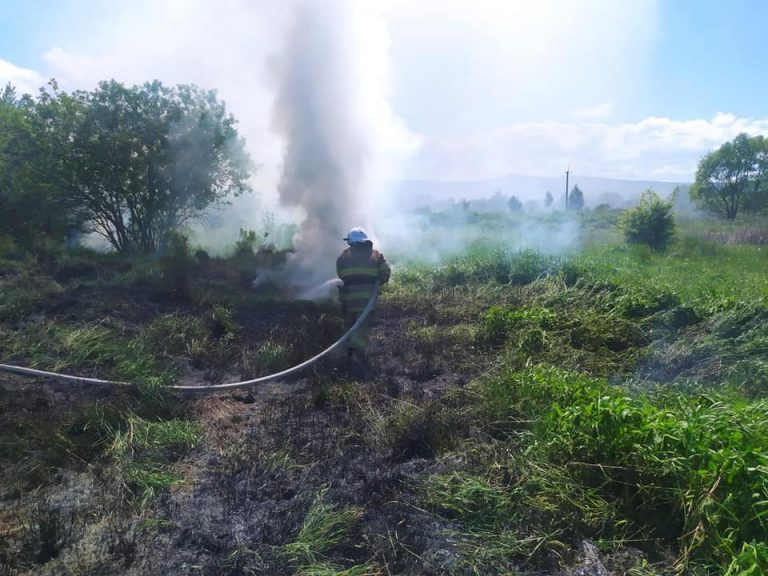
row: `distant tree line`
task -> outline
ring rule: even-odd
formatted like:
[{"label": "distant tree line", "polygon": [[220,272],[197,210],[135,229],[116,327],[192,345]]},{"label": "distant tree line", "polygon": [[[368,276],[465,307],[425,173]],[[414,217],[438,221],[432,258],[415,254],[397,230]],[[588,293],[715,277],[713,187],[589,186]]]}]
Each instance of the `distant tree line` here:
[{"label": "distant tree line", "polygon": [[157,81],[130,87],[113,80],[100,83],[95,90],[65,93],[53,81],[35,97],[18,95],[10,84],[0,93],[0,236],[8,236],[24,248],[40,250],[46,246],[60,244],[71,234],[95,233],[104,237],[117,251],[149,254],[158,251],[174,229],[200,216],[207,207],[225,202],[229,197],[250,191],[248,183],[252,165],[234,120],[214,93],[191,85],[168,87]]}]

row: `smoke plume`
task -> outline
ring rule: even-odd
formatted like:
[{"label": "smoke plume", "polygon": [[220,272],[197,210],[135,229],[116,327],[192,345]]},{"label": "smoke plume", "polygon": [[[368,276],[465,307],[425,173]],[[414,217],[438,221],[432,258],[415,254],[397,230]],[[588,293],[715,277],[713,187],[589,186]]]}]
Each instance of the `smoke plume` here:
[{"label": "smoke plume", "polygon": [[310,286],[335,275],[334,260],[344,246],[342,240],[350,226],[364,226],[364,199],[370,191],[370,170],[373,162],[375,126],[365,112],[365,83],[361,73],[360,51],[355,33],[360,31],[352,22],[355,16],[350,3],[338,0],[320,2],[304,1],[296,6],[294,21],[288,32],[284,51],[273,63],[277,87],[273,115],[273,126],[284,139],[286,145],[278,190],[281,204],[298,212],[302,221],[295,254],[289,263],[289,271],[297,285]]}]

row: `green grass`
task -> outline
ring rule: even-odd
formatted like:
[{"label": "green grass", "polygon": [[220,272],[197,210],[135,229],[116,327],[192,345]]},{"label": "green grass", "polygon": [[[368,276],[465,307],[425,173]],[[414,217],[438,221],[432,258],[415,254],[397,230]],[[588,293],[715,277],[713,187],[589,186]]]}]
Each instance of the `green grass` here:
[{"label": "green grass", "polygon": [[407,270],[398,274],[396,281],[403,284],[424,288],[434,291],[470,283],[526,284],[545,275],[556,268],[559,259],[531,250],[512,250],[497,242],[479,240],[470,245],[467,250],[448,259],[438,266],[423,262],[410,262]]},{"label": "green grass", "polygon": [[523,563],[538,563],[549,556],[562,554],[567,548],[567,543],[577,535],[592,537],[600,535],[623,541],[625,524],[621,520],[616,506],[593,489],[580,484],[568,471],[540,460],[512,457],[501,444],[496,449],[483,455],[474,465],[475,471],[460,471],[429,477],[421,487],[429,507],[456,525],[448,532],[458,543],[463,558],[459,565],[476,573],[504,573]]},{"label": "green grass", "polygon": [[31,313],[41,304],[63,291],[63,287],[56,281],[42,274],[37,265],[30,261],[18,261],[0,260],[0,303],[0,321],[16,321]]},{"label": "green grass", "polygon": [[[613,572],[647,576],[659,573],[747,576],[765,573],[768,555],[768,333],[768,261],[761,245],[731,243],[760,233],[729,225],[708,232],[689,223],[664,253],[613,243],[558,257],[511,247],[498,239],[525,236],[523,222],[515,217],[465,216],[475,244],[438,265],[428,259],[399,266],[381,302],[395,326],[410,376],[425,363],[423,382],[442,384],[429,370],[475,379],[439,397],[402,388],[396,401],[379,389],[325,380],[323,409],[342,411],[361,427],[349,432],[350,443],[397,467],[406,460],[412,484],[393,487],[393,499],[439,516],[455,573],[555,572],[573,564],[583,539],[596,542]],[[211,259],[216,273],[173,301],[185,305],[147,321],[82,322],[43,317],[45,299],[59,290],[52,279],[41,281],[23,260],[3,261],[11,297],[21,303],[29,320],[0,326],[0,359],[140,383],[138,393],[121,391],[86,414],[31,431],[31,422],[0,449],[4,462],[24,462],[37,443],[50,442],[48,470],[66,464],[67,454],[111,464],[131,499],[145,504],[185,481],[177,462],[204,441],[200,428],[186,419],[184,405],[164,390],[184,362],[200,369],[235,360],[249,376],[284,368],[297,357],[305,358],[340,327],[321,305],[296,312],[297,338],[279,330],[245,348],[236,322],[254,299],[240,288],[256,264]],[[280,550],[282,561],[298,574],[349,576],[386,573],[373,561],[356,565],[347,556],[357,532],[371,528],[362,509],[332,503],[323,489],[311,503],[300,529]],[[184,258],[177,278],[170,262],[147,262],[92,275],[88,254],[63,259],[58,272],[80,283],[94,282],[119,291],[128,286],[165,302],[196,265]],[[286,448],[257,456],[266,471],[309,474],[312,466]],[[616,213],[588,213],[569,222],[591,226],[581,238],[616,238]],[[610,566],[611,556],[629,546],[646,552],[630,566]],[[226,457],[239,467],[250,460],[245,443],[238,443]],[[481,240],[484,226],[497,240]],[[454,226],[448,214],[441,225]],[[232,554],[250,554],[245,546]]]},{"label": "green grass", "polygon": [[399,402],[390,410],[383,412],[371,406],[368,407],[367,419],[369,440],[373,449],[385,449],[397,460],[407,460],[416,457],[432,457],[453,448],[457,444],[461,431],[461,420],[444,399],[422,405],[413,404],[408,402]]},{"label": "green grass", "polygon": [[369,563],[360,565],[356,565],[345,569],[333,564],[325,563],[318,563],[307,566],[299,567],[296,573],[300,576],[381,576],[386,573],[378,566]]},{"label": "green grass", "polygon": [[201,438],[201,433],[198,426],[190,421],[177,419],[160,421],[149,421],[135,414],[128,414],[121,420],[119,429],[110,427],[106,430],[111,438],[110,452],[116,457],[123,457],[141,452],[156,454],[161,452],[172,453],[193,448],[198,444]]},{"label": "green grass", "polygon": [[28,322],[18,330],[3,330],[0,334],[0,357],[9,362],[21,361],[26,365],[56,372],[66,372],[132,382],[141,382],[155,377],[168,382],[173,375],[160,364],[148,342],[138,335],[128,333],[117,326],[112,325],[107,321],[100,323],[81,325],[68,325],[54,321]]},{"label": "green grass", "polygon": [[728,566],[725,576],[759,576],[768,573],[768,544],[764,543],[751,543],[744,544],[738,554],[736,554],[731,562]]},{"label": "green grass", "polygon": [[260,374],[268,374],[274,371],[281,370],[289,367],[288,362],[292,352],[285,346],[277,342],[267,341],[260,346],[252,358],[253,365]]},{"label": "green grass", "polygon": [[111,458],[119,472],[121,481],[130,494],[143,504],[149,503],[159,493],[183,482],[183,478],[175,471],[173,463],[190,450],[199,445],[203,438],[203,433],[197,424],[184,419],[154,420],[146,419],[131,411],[125,412],[116,411],[110,406],[96,405],[84,427],[95,439],[96,446],[102,448],[105,454]]},{"label": "green grass", "polygon": [[[462,464],[451,472],[424,480],[424,505],[454,523],[453,533],[463,554],[462,565],[480,572],[510,570],[514,562],[537,562],[564,552],[574,537],[591,536],[607,553],[628,544],[650,551],[677,550],[676,570],[699,574],[760,574],[764,567],[768,522],[768,406],[763,399],[767,391],[768,317],[768,254],[758,245],[727,245],[700,238],[685,227],[679,238],[665,253],[613,244],[556,260],[531,259],[533,272],[514,280],[508,252],[493,249],[475,250],[436,269],[421,265],[409,267],[386,293],[387,300],[423,320],[414,321],[407,336],[425,350],[445,345],[444,327],[466,322],[478,351],[504,360],[494,374],[472,383],[458,397],[460,405],[445,417],[452,430],[470,430],[470,438],[456,439],[432,453]],[[407,439],[409,426],[423,420],[420,409],[410,407],[380,418],[379,428]],[[651,574],[655,571],[643,560],[628,573]],[[424,428],[447,438],[434,423]]]},{"label": "green grass", "polygon": [[163,463],[142,461],[136,462],[131,461],[119,466],[122,482],[132,496],[143,506],[152,502],[160,493],[168,490],[174,486],[183,484],[184,480],[182,476],[172,470],[168,465]]},{"label": "green grass", "polygon": [[541,445],[551,460],[580,470],[586,482],[601,486],[603,490],[621,492],[622,502],[635,520],[649,526],[659,537],[678,540],[685,558],[705,557],[726,564],[743,544],[768,539],[768,401],[736,403],[732,399],[713,396],[692,397],[670,394],[660,399],[627,396],[619,389],[611,389],[595,382],[585,382],[568,392],[565,402],[555,404],[545,416],[546,423],[541,432]]},{"label": "green grass", "polygon": [[[491,535],[524,526],[535,526],[540,539],[548,534],[556,541],[581,519],[593,518],[578,533],[593,533],[595,538],[621,542],[629,536],[648,546],[660,540],[679,548],[678,564],[683,567],[701,566],[716,571],[728,566],[744,546],[754,546],[768,538],[768,400],[748,401],[731,395],[697,394],[664,390],[651,394],[629,394],[626,389],[570,372],[542,367],[519,370],[514,367],[470,386],[467,418],[515,452],[524,452],[525,465],[497,457],[480,469],[484,476],[468,471],[430,479],[427,484],[430,505],[457,518],[471,543],[476,538],[491,543]],[[514,556],[527,558],[532,552],[520,546],[507,551]],[[519,529],[508,538],[523,539]],[[539,515],[549,510],[550,514],[543,523]],[[623,526],[621,535],[610,527]],[[502,545],[496,541],[487,551]],[[534,475],[520,471],[535,469]],[[560,525],[558,519],[572,518]]]},{"label": "green grass", "polygon": [[724,246],[710,242],[694,239],[689,236],[680,240],[665,253],[658,253],[638,247],[612,246],[594,249],[582,255],[573,257],[572,265],[584,271],[584,276],[590,281],[608,281],[615,285],[640,287],[652,291],[665,290],[674,294],[682,301],[704,311],[720,310],[744,302],[764,302],[768,291],[768,277],[765,272],[768,267],[768,250],[758,246]]},{"label": "green grass", "polygon": [[[362,509],[354,507],[339,507],[324,501],[327,494],[327,489],[323,489],[317,495],[310,508],[295,539],[282,548],[282,554],[287,557],[290,562],[298,567],[299,571],[317,569],[329,551],[344,540],[362,516]],[[329,572],[306,572],[319,574]]]}]

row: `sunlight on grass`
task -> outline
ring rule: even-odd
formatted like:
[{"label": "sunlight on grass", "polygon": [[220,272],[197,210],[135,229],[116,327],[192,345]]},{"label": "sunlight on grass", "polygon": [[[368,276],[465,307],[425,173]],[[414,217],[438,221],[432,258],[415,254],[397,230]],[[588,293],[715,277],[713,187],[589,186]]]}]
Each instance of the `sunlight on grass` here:
[{"label": "sunlight on grass", "polygon": [[678,294],[682,301],[707,309],[727,307],[741,301],[752,300],[764,302],[768,292],[768,250],[757,246],[725,246],[688,241],[684,241],[672,247],[667,253],[657,253],[639,248],[632,249],[622,246],[611,246],[594,249],[572,259],[574,263],[587,271],[588,278],[608,280],[618,285],[637,285],[652,288],[665,287]]}]

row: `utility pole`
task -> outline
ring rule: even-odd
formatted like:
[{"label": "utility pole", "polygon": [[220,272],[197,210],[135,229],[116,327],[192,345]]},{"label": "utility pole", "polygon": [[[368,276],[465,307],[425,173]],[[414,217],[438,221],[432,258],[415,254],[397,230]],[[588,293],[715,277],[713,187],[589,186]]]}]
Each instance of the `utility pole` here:
[{"label": "utility pole", "polygon": [[567,211],[569,208],[568,202],[569,186],[569,175],[570,167],[568,166],[566,173],[565,195],[565,210]]}]

